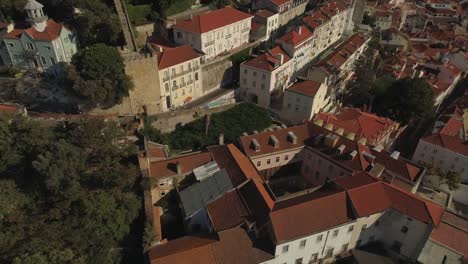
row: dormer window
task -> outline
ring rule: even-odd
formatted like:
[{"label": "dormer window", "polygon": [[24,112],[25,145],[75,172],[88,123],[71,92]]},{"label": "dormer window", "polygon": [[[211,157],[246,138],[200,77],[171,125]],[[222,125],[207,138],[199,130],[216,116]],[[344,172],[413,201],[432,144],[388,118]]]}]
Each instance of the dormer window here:
[{"label": "dormer window", "polygon": [[31,42],[27,42],[26,45],[27,45],[27,49],[30,50],[34,50],[34,47],[32,43]]}]

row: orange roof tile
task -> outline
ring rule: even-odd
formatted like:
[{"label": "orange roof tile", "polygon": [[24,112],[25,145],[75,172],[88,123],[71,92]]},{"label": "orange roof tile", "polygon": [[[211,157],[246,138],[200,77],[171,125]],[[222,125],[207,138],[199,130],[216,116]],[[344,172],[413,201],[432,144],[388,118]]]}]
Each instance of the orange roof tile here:
[{"label": "orange roof tile", "polygon": [[321,83],[314,81],[310,80],[306,80],[308,81],[297,82],[288,88],[287,87],[287,91],[290,91],[298,93],[306,96],[313,97],[315,96],[321,86]]},{"label": "orange roof tile", "polygon": [[9,39],[13,39],[20,38],[23,33],[27,33],[32,38],[36,40],[50,41],[54,40],[59,37],[63,26],[63,24],[55,22],[52,18],[47,21],[47,25],[44,31],[42,32],[37,31],[34,27],[25,27],[20,25],[16,28],[10,32],[5,35],[4,38]]},{"label": "orange roof tile", "polygon": [[202,56],[202,55],[195,51],[194,49],[187,45],[173,48],[167,48],[162,51],[157,53],[159,64],[159,69],[164,69],[182,63],[195,59]]},{"label": "orange roof tile", "polygon": [[281,54],[282,56],[283,54],[283,64],[288,62],[291,59],[287,54],[281,47],[277,46],[272,49],[248,61],[244,62],[244,65],[262,70],[268,71],[270,72],[274,71],[277,67],[275,67],[275,65],[279,65],[279,60],[277,56]]},{"label": "orange roof tile", "polygon": [[177,29],[195,33],[205,33],[228,25],[247,19],[254,17],[247,13],[238,10],[231,7],[227,7],[220,9],[216,10],[203,14],[195,16],[191,19],[179,22],[173,28]]},{"label": "orange roof tile", "polygon": [[237,226],[243,223],[250,217],[250,213],[242,200],[236,188],[234,190],[227,193],[222,196],[211,203],[207,206],[207,210],[211,220],[214,228],[217,232]]},{"label": "orange roof tile", "polygon": [[181,163],[182,173],[187,173],[198,167],[199,167],[213,160],[211,153],[207,152],[197,153],[184,156],[181,156],[161,161],[151,162],[150,167],[150,177],[162,178],[177,175],[177,170],[176,163],[179,162]]},{"label": "orange roof tile", "polygon": [[155,246],[149,249],[148,254],[151,264],[216,264],[216,258],[213,249],[213,243],[217,240],[210,237],[206,237],[184,236],[184,237],[171,241],[165,244]]},{"label": "orange roof tile", "polygon": [[300,26],[298,29],[291,31],[280,38],[277,41],[294,46],[295,47],[300,45],[308,40],[311,40],[313,35],[311,31],[304,26]]}]

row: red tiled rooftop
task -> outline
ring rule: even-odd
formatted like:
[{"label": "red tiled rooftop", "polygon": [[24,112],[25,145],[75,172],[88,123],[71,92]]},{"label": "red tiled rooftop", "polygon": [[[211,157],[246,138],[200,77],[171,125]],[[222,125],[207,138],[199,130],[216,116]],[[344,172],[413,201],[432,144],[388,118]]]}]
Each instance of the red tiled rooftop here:
[{"label": "red tiled rooftop", "polygon": [[151,264],[216,264],[216,258],[213,249],[213,243],[218,240],[210,237],[206,237],[184,236],[184,237],[168,242],[168,243],[152,247],[148,252],[149,259]]},{"label": "red tiled rooftop", "polygon": [[187,155],[160,161],[151,162],[150,167],[150,177],[154,177],[161,178],[177,175],[177,170],[176,163],[180,162],[182,170],[182,173],[186,173],[190,172],[194,169],[212,161],[213,159],[210,152],[204,152],[203,153],[199,153]]},{"label": "red tiled rooftop", "polygon": [[279,65],[279,59],[277,56],[281,54],[283,55],[283,64],[288,62],[291,59],[281,47],[277,46],[272,49],[250,60],[245,62],[244,65],[262,70],[271,72],[275,70],[275,64]]},{"label": "red tiled rooftop", "polygon": [[255,14],[255,15],[263,18],[267,18],[272,16],[276,14],[266,9],[260,9],[262,10],[258,10]]},{"label": "red tiled rooftop", "polygon": [[378,181],[377,179],[365,172],[359,172],[355,174],[356,175],[345,177],[339,177],[334,179],[333,181],[339,186],[345,190],[348,190],[371,184]]},{"label": "red tiled rooftop", "polygon": [[313,97],[315,96],[321,86],[321,83],[314,81],[310,80],[306,80],[308,81],[297,82],[288,88],[287,91],[292,91],[306,96]]},{"label": "red tiled rooftop", "polygon": [[431,235],[430,239],[436,242],[454,250],[460,253],[464,256],[465,261],[468,261],[468,230],[465,225],[468,225],[468,220],[462,217],[446,211],[443,216],[443,220],[438,228],[434,229]]},{"label": "red tiled rooftop", "polygon": [[216,10],[203,14],[195,16],[191,19],[179,22],[173,28],[177,29],[195,33],[205,33],[240,21],[254,17],[251,15],[238,10],[231,7],[226,7],[221,9]]},{"label": "red tiled rooftop", "polygon": [[461,129],[463,129],[463,121],[453,117],[451,117],[444,126],[441,130],[440,133],[444,135],[458,137],[459,134]]},{"label": "red tiled rooftop", "polygon": [[158,52],[159,70],[164,69],[182,63],[195,59],[201,56],[201,54],[197,53],[194,49],[187,45],[173,48],[167,48],[162,52]]},{"label": "red tiled rooftop", "polygon": [[298,46],[308,40],[312,38],[313,35],[311,31],[304,26],[300,26],[299,28],[289,32],[278,39],[279,42],[283,42],[283,43],[291,45],[295,47]]},{"label": "red tiled rooftop", "polygon": [[450,136],[438,133],[424,137],[422,140],[431,144],[435,145],[463,155],[468,156],[468,142],[462,140],[457,137]]},{"label": "red tiled rooftop", "polygon": [[63,24],[55,22],[52,18],[47,21],[47,25],[44,31],[42,32],[37,31],[34,27],[24,26],[19,25],[18,27],[14,29],[10,32],[4,35],[4,38],[9,39],[13,39],[20,38],[23,33],[26,33],[36,40],[49,41],[55,40],[60,35],[63,25]]},{"label": "red tiled rooftop", "polygon": [[[401,189],[394,187],[382,182],[377,182],[371,184],[356,188],[348,191],[348,193],[358,216],[361,217],[368,216],[385,210],[391,208],[411,217],[426,224],[431,223],[436,226],[439,225],[441,217],[443,213],[443,208],[431,202],[425,200],[415,195]],[[368,198],[372,196],[372,200]]]},{"label": "red tiled rooftop", "polygon": [[[240,142],[241,146],[244,152],[249,157],[255,156],[259,156],[265,154],[281,151],[289,149],[299,148],[304,146],[304,142],[309,136],[308,129],[306,125],[300,125],[272,131],[268,131],[257,134],[253,134],[246,136],[240,136]],[[279,145],[276,149],[270,142],[270,136],[274,136],[279,140]],[[289,138],[288,140],[288,133],[291,132],[297,137],[297,143],[293,144]],[[260,146],[260,150],[256,152],[252,144],[253,138],[258,142]]]},{"label": "red tiled rooftop", "polygon": [[386,131],[397,127],[397,124],[393,121],[387,118],[381,117],[370,113],[364,112],[358,109],[354,108],[346,108],[345,110],[336,115],[320,112],[315,116],[314,120],[320,119],[326,124],[333,124],[334,129],[337,128],[343,128],[346,132],[350,132],[354,133],[358,137],[363,137],[369,140],[373,140],[377,139],[383,135]]},{"label": "red tiled rooftop", "polygon": [[352,211],[347,202],[346,192],[341,192],[323,197],[274,211],[270,215],[271,221],[275,238],[279,242],[288,241],[326,230],[351,221],[353,220]]},{"label": "red tiled rooftop", "polygon": [[211,220],[214,228],[217,232],[237,226],[245,222],[250,215],[247,208],[242,200],[239,195],[237,190],[235,189],[227,193],[211,203],[207,206],[207,210]]}]

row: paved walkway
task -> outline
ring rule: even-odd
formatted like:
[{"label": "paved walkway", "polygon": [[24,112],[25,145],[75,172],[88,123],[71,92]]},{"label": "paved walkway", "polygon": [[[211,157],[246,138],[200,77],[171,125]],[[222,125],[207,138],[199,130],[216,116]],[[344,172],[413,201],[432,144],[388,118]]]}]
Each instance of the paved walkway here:
[{"label": "paved walkway", "polygon": [[126,43],[126,48],[130,51],[137,51],[137,48],[136,41],[133,34],[132,30],[132,26],[127,13],[125,5],[124,0],[114,0],[114,3],[116,10],[118,16],[120,21],[122,30]]}]

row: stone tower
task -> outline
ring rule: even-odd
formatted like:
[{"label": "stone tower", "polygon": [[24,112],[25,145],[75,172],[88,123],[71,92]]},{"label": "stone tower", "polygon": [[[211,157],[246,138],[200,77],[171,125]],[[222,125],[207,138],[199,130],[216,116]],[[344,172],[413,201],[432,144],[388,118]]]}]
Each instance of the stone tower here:
[{"label": "stone tower", "polygon": [[25,12],[26,11],[28,18],[26,19],[37,31],[42,32],[44,31],[47,25],[47,21],[48,19],[47,15],[44,14],[43,9],[43,5],[35,0],[29,0],[24,8]]}]

